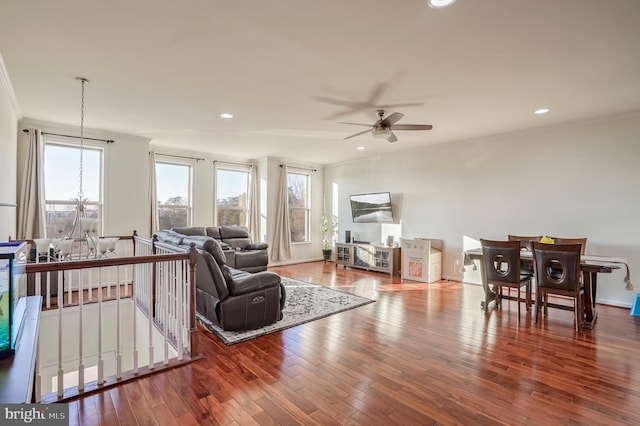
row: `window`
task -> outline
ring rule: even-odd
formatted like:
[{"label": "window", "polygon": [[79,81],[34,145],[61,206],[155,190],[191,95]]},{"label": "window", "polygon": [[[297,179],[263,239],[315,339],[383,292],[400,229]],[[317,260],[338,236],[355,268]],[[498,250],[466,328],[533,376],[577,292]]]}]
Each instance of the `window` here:
[{"label": "window", "polygon": [[192,209],[191,196],[192,178],[191,165],[187,164],[162,162],[156,160],[156,183],[158,206],[158,211],[159,229],[171,229],[172,227],[191,226]]},{"label": "window", "polygon": [[[45,144],[44,169],[47,237],[55,237],[70,231],[75,217],[75,206],[74,199],[77,199],[80,186],[80,147],[76,145],[68,145],[58,142],[51,142],[47,140]],[[82,192],[87,200],[85,216],[91,218],[102,218],[102,189],[103,167],[103,149],[85,146],[82,150]]]},{"label": "window", "polygon": [[289,214],[291,237],[291,242],[305,242],[309,241],[309,188],[310,176],[307,174],[287,172]]},{"label": "window", "polygon": [[250,167],[245,167],[240,166],[232,168],[216,168],[216,209],[215,213],[216,221],[216,225],[229,225],[248,226],[248,214],[249,202],[248,198],[249,186]]}]

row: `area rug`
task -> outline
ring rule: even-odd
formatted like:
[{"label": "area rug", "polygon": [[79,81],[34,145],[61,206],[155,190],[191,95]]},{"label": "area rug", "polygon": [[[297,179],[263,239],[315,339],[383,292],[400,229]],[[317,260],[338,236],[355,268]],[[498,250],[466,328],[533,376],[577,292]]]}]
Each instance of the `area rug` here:
[{"label": "area rug", "polygon": [[212,332],[227,345],[231,345],[245,341],[264,335],[289,328],[374,302],[374,300],[310,283],[289,278],[282,277],[286,292],[285,306],[283,310],[283,319],[271,325],[258,329],[241,332],[225,331],[202,316],[198,314],[198,319],[206,328]]}]

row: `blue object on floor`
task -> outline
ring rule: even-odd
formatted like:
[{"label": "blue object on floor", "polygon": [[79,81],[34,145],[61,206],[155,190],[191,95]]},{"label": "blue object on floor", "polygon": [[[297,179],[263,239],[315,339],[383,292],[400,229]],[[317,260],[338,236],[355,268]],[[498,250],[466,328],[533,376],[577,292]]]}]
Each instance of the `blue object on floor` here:
[{"label": "blue object on floor", "polygon": [[640,293],[636,295],[636,298],[634,303],[631,309],[630,314],[630,315],[635,316],[640,316]]}]

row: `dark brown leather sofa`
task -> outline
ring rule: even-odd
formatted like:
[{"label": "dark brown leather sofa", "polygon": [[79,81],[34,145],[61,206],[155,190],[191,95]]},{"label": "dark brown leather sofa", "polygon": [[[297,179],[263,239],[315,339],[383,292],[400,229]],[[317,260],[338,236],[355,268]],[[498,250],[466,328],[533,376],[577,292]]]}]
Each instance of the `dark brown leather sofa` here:
[{"label": "dark brown leather sofa", "polygon": [[259,328],[272,324],[281,319],[286,295],[280,276],[274,273],[264,271],[252,273],[229,267],[226,263],[226,256],[218,239],[203,235],[188,236],[174,231],[157,231],[157,241],[168,246],[173,246],[178,250],[187,250],[192,242],[200,253],[196,269],[196,309],[198,314],[225,330],[241,331]]},{"label": "dark brown leather sofa", "polygon": [[240,226],[216,226],[212,227],[175,227],[171,230],[186,236],[208,236],[217,240],[225,253],[226,260],[226,264],[232,268],[249,272],[258,272],[267,270],[268,261],[267,244],[262,242],[256,243],[252,242],[247,228]]}]

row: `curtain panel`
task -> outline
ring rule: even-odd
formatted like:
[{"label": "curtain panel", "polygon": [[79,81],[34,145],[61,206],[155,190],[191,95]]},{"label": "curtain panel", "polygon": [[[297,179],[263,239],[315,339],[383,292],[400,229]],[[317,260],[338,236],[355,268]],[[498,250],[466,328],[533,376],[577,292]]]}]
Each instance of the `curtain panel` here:
[{"label": "curtain panel", "polygon": [[44,137],[41,130],[31,128],[29,131],[29,142],[22,180],[21,192],[19,201],[17,223],[18,221],[17,239],[23,239],[46,238],[46,209],[44,189]]}]

